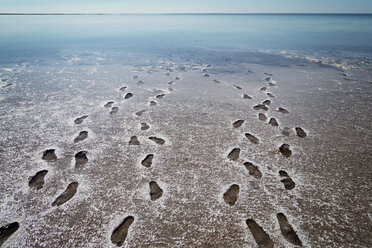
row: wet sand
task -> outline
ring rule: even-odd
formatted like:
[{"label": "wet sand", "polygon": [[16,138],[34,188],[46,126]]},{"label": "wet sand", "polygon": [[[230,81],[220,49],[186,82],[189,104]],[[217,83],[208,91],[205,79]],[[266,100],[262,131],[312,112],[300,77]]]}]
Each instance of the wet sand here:
[{"label": "wet sand", "polygon": [[[217,64],[159,62],[136,67],[107,65],[83,66],[65,66],[61,77],[60,68],[38,67],[6,74],[14,82],[12,86],[1,89],[0,121],[2,134],[0,163],[2,176],[0,180],[0,227],[17,222],[7,236],[0,237],[5,247],[114,247],[118,244],[127,247],[288,247],[294,245],[306,247],[368,247],[371,243],[371,196],[372,177],[370,167],[371,155],[371,105],[372,85],[366,82],[365,75],[352,75],[358,81],[345,80],[339,69],[315,65],[278,67],[258,64],[241,64],[241,71],[226,74]],[[31,81],[39,84],[25,84]]]}]

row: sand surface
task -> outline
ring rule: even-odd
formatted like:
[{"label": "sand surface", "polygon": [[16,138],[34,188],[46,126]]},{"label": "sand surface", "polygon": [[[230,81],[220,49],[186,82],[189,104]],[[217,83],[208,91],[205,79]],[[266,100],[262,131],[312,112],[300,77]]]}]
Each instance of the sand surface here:
[{"label": "sand surface", "polygon": [[1,70],[2,86],[0,90],[0,227],[17,221],[20,227],[3,241],[3,247],[114,247],[118,244],[127,247],[289,247],[296,245],[307,247],[367,247],[371,246],[372,126],[371,105],[372,87],[370,74],[310,64],[280,66],[240,63],[237,72],[229,71],[229,60],[206,64],[194,62],[159,61],[155,63],[132,66],[101,64],[76,66],[75,62],[60,67],[25,64],[21,66]]}]

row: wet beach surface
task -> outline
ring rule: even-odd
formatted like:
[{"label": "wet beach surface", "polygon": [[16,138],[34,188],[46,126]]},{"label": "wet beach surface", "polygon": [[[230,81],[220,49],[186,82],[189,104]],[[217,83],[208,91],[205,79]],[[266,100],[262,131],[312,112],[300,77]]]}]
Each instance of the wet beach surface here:
[{"label": "wet beach surface", "polygon": [[[337,247],[344,246],[367,247],[370,241],[370,194],[371,176],[369,168],[371,141],[371,84],[362,79],[351,83],[342,76],[339,69],[315,65],[279,67],[255,64],[241,64],[239,73],[218,72],[219,67],[212,64],[192,63],[177,64],[170,61],[159,61],[158,63],[134,67],[106,65],[85,66],[72,64],[61,68],[28,65],[2,74],[15,84],[2,90],[1,111],[2,136],[1,143],[1,221],[3,225],[18,221],[20,228],[5,241],[11,247],[56,246],[62,247],[91,245],[105,247],[119,243],[137,247],[253,247],[261,242],[287,248],[293,243],[308,247]],[[261,110],[255,110],[254,106],[268,100],[267,121],[257,118]],[[280,228],[288,222],[297,236],[294,241],[284,235]],[[275,82],[275,86],[269,86],[266,73],[271,73],[270,82]],[[268,124],[271,118],[277,120],[277,126]],[[249,94],[252,99],[242,99],[242,93]],[[170,92],[168,83],[177,78]],[[278,108],[285,108],[289,113],[281,113]],[[289,136],[281,134],[286,127]],[[151,106],[150,101],[157,101],[157,106]],[[141,123],[146,123],[148,129],[143,129]],[[207,70],[211,77],[203,77]],[[275,98],[268,97],[267,92],[271,93]],[[126,218],[134,223],[126,224]],[[76,120],[86,115],[81,122]],[[133,97],[126,97],[130,91]]]}]

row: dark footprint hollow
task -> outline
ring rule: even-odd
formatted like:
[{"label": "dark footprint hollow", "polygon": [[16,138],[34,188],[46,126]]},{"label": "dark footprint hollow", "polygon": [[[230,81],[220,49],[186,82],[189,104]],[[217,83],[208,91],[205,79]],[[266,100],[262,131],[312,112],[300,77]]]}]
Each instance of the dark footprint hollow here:
[{"label": "dark footprint hollow", "polygon": [[286,127],[285,127],[282,132],[283,135],[288,136],[290,135],[290,128]]},{"label": "dark footprint hollow", "polygon": [[278,108],[278,112],[286,114],[290,113],[284,108],[280,107]]},{"label": "dark footprint hollow", "polygon": [[252,97],[247,94],[243,94],[243,99],[252,99]]},{"label": "dark footprint hollow", "polygon": [[129,99],[133,97],[135,95],[132,93],[127,93],[124,98],[125,99]]},{"label": "dark footprint hollow", "polygon": [[157,99],[161,99],[166,95],[164,94],[160,94],[156,96]]},{"label": "dark footprint hollow", "polygon": [[259,139],[253,135],[249,133],[246,133],[245,135],[248,140],[254,144],[259,144]]},{"label": "dark footprint hollow", "polygon": [[281,171],[280,169],[279,174],[283,179],[281,181],[283,184],[286,190],[291,190],[295,188],[295,183],[287,173],[288,172],[286,172],[282,170]]},{"label": "dark footprint hollow", "polygon": [[306,132],[300,127],[296,127],[295,129],[298,137],[299,137],[303,138],[307,136]]},{"label": "dark footprint hollow", "polygon": [[0,248],[4,242],[19,229],[19,223],[17,222],[12,222],[14,223],[7,224],[1,227],[0,230]]},{"label": "dark footprint hollow", "polygon": [[275,118],[271,118],[269,122],[270,125],[273,126],[278,127],[279,125]]},{"label": "dark footprint hollow", "polygon": [[268,107],[266,105],[262,104],[258,104],[254,106],[253,109],[256,110],[262,110],[267,111],[268,109]]},{"label": "dark footprint hollow", "polygon": [[59,196],[56,199],[52,204],[52,206],[60,206],[68,201],[76,194],[79,183],[77,182],[73,182],[69,184],[64,192]]},{"label": "dark footprint hollow", "polygon": [[292,151],[290,149],[290,145],[288,144],[284,144],[280,146],[279,150],[282,154],[283,155],[286,157],[290,157],[292,153]]},{"label": "dark footprint hollow", "polygon": [[262,178],[262,174],[261,172],[256,165],[253,165],[253,164],[249,162],[245,162],[244,165],[249,172],[250,175],[257,179],[261,179]]},{"label": "dark footprint hollow", "polygon": [[153,181],[149,183],[150,191],[150,196],[152,201],[154,201],[158,199],[163,195],[163,191],[155,181]]},{"label": "dark footprint hollow", "polygon": [[75,166],[82,166],[86,164],[88,162],[87,151],[81,151],[75,154]]},{"label": "dark footprint hollow", "polygon": [[267,87],[262,87],[261,86],[260,91],[266,91],[267,89]]},{"label": "dark footprint hollow", "polygon": [[238,198],[238,196],[240,189],[238,185],[234,184],[232,185],[231,185],[229,189],[223,194],[223,196],[225,203],[231,206],[235,205],[236,202]]},{"label": "dark footprint hollow", "polygon": [[242,125],[244,122],[244,120],[238,120],[234,122],[233,125],[234,128],[238,128],[238,127],[242,126]]},{"label": "dark footprint hollow", "polygon": [[283,213],[279,213],[278,212],[277,217],[280,227],[281,232],[284,238],[289,242],[294,245],[302,246],[302,242],[301,241],[292,227],[289,223],[287,218]]},{"label": "dark footprint hollow", "polygon": [[77,124],[81,124],[84,120],[85,119],[89,116],[85,115],[80,117],[79,117],[74,120],[74,123]]},{"label": "dark footprint hollow", "polygon": [[43,153],[42,159],[48,161],[55,161],[57,160],[57,156],[55,154],[55,149],[47,149],[49,150],[45,150]]},{"label": "dark footprint hollow", "polygon": [[266,121],[267,119],[266,115],[263,113],[259,113],[258,117],[260,121],[261,120],[262,121]]},{"label": "dark footprint hollow", "polygon": [[74,139],[74,143],[75,143],[85,140],[88,136],[88,131],[81,131],[78,136]]},{"label": "dark footprint hollow", "polygon": [[273,94],[269,93],[267,93],[267,96],[274,99],[275,97]]},{"label": "dark footprint hollow", "polygon": [[112,107],[110,114],[116,114],[119,110],[119,108],[117,107]]},{"label": "dark footprint hollow", "polygon": [[154,155],[152,154],[150,154],[146,156],[145,159],[142,160],[141,164],[146,167],[148,168],[151,167],[153,158],[154,158]]},{"label": "dark footprint hollow", "polygon": [[243,88],[237,85],[233,85],[233,87],[239,90],[243,90],[241,89]]},{"label": "dark footprint hollow", "polygon": [[150,106],[156,106],[157,104],[157,102],[155,101],[150,101]]},{"label": "dark footprint hollow", "polygon": [[137,137],[136,136],[132,136],[129,142],[129,145],[140,145],[140,143]]},{"label": "dark footprint hollow", "polygon": [[265,106],[269,106],[271,104],[271,100],[266,100],[261,104],[267,105]]},{"label": "dark footprint hollow", "polygon": [[136,116],[142,116],[144,112],[145,114],[146,111],[145,110],[141,110],[135,113]]},{"label": "dark footprint hollow", "polygon": [[264,231],[262,227],[257,224],[253,219],[247,219],[246,223],[248,226],[252,235],[256,242],[259,247],[260,248],[272,248],[274,247],[274,243],[271,239],[269,235]]},{"label": "dark footprint hollow", "polygon": [[131,225],[134,221],[134,217],[128,215],[118,227],[116,227],[111,236],[111,240],[113,244],[114,244],[118,247],[122,246],[127,236],[129,229]]},{"label": "dark footprint hollow", "polygon": [[151,127],[149,125],[145,123],[141,123],[141,130],[143,131],[148,129]]},{"label": "dark footprint hollow", "polygon": [[107,102],[104,106],[106,108],[111,108],[114,103],[113,101],[109,101],[111,102]]},{"label": "dark footprint hollow", "polygon": [[214,84],[215,83],[218,83],[219,85],[220,81],[216,79],[213,79]]},{"label": "dark footprint hollow", "polygon": [[120,88],[119,91],[120,91],[124,92],[127,88],[127,86],[124,86]]},{"label": "dark footprint hollow", "polygon": [[38,171],[34,176],[30,177],[29,184],[30,187],[38,190],[42,188],[44,184],[44,178],[48,172],[48,170],[40,170],[42,171]]},{"label": "dark footprint hollow", "polygon": [[240,155],[240,150],[241,152],[240,148],[235,148],[228,154],[228,158],[233,161],[234,161],[238,160]]},{"label": "dark footprint hollow", "polygon": [[164,145],[165,144],[165,140],[160,138],[154,137],[149,137],[149,139],[160,145]]}]

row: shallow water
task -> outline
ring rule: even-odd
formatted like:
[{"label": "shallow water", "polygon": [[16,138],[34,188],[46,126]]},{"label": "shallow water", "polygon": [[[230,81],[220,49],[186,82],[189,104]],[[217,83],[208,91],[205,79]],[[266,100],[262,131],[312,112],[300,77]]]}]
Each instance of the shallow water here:
[{"label": "shallow water", "polygon": [[[0,226],[19,221],[20,228],[4,242],[5,247],[115,247],[110,240],[113,232],[128,215],[134,217],[123,246],[130,247],[256,247],[256,241],[245,221],[252,218],[269,236],[275,246],[288,247],[292,244],[282,235],[276,214],[283,212],[305,247],[368,247],[371,242],[371,122],[371,103],[372,83],[370,59],[372,52],[372,17],[368,15],[240,15],[120,16],[0,16],[0,63],[1,67],[0,110],[1,137],[0,142]],[[79,182],[76,194],[59,207],[51,205],[71,182]],[[226,205],[223,195],[234,184],[240,186],[237,200],[234,206]],[[40,190],[29,187],[29,178],[42,170],[48,170]],[[159,199],[151,201],[149,184],[154,180],[164,192]],[[295,188],[287,191],[282,182],[281,169],[295,182]],[[260,179],[250,175],[244,162],[251,162],[263,174]],[[85,150],[89,161],[76,167],[74,155]],[[56,161],[43,161],[43,151],[55,148]],[[281,144],[289,144],[293,155],[287,158],[279,152]],[[272,100],[267,111],[252,108],[268,99]],[[240,148],[239,158],[234,162],[228,158],[233,148]],[[147,167],[140,164],[149,153],[154,155],[151,166]],[[302,127],[307,135],[304,139],[296,136],[295,127]],[[81,131],[88,131],[88,137],[78,142],[74,141]],[[254,144],[245,136],[247,132],[258,138],[260,144]],[[148,137],[157,137],[166,141],[162,146]],[[239,128],[232,127],[235,120],[245,120]],[[274,117],[280,126],[274,127],[267,123]],[[258,120],[258,113],[266,113],[267,121]],[[88,116],[78,125],[74,120],[84,115]],[[135,135],[140,145],[128,144]],[[289,127],[289,137],[281,134],[285,127]],[[141,131],[141,123],[147,123],[150,128]],[[277,112],[279,107],[285,108],[289,114]],[[129,91],[134,97],[124,99]],[[243,94],[249,95],[252,99],[244,99]]]}]

